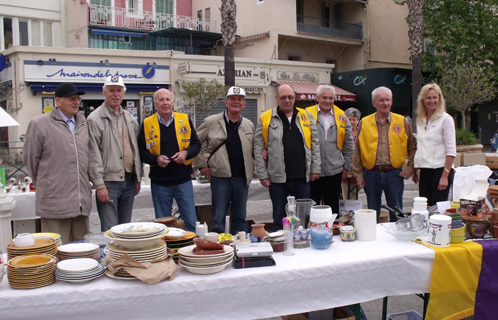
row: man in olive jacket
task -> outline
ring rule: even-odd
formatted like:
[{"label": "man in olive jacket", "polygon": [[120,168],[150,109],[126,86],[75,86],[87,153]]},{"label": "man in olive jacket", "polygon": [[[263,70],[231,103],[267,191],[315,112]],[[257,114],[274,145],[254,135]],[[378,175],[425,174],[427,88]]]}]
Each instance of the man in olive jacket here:
[{"label": "man in olive jacket", "polygon": [[88,219],[91,209],[91,189],[88,172],[89,165],[88,156],[88,130],[86,120],[78,114],[81,97],[84,93],[80,91],[71,83],[60,84],[55,93],[55,102],[57,106],[50,113],[37,116],[29,123],[23,150],[24,163],[36,188],[36,214],[41,217],[41,226],[43,232],[59,233],[64,244],[74,241],[82,240],[89,231],[89,223]]},{"label": "man in olive jacket", "polygon": [[[246,104],[244,88],[232,87],[228,91],[225,102],[227,109],[222,113],[207,117],[197,131],[198,136],[202,144],[201,152],[194,160],[194,170],[199,168],[201,173],[211,181],[213,222],[212,231],[220,233],[225,232],[225,217],[231,202],[231,233],[235,234],[240,231],[247,232],[246,209],[249,187],[254,171],[254,162],[252,156],[253,150],[254,124],[240,115]],[[208,162],[204,156],[205,152],[209,154]]]}]

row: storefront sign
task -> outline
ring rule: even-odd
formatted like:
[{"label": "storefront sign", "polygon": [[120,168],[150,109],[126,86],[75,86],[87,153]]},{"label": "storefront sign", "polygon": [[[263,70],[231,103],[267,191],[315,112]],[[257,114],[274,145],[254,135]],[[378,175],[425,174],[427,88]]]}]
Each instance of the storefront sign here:
[{"label": "storefront sign", "polygon": [[246,94],[259,94],[264,92],[264,88],[262,87],[244,87]]},{"label": "storefront sign", "polygon": [[319,80],[319,74],[317,73],[292,72],[282,71],[278,71],[277,74],[277,80],[281,80],[285,81],[286,80],[299,81],[314,82],[318,82]]},{"label": "storefront sign", "polygon": [[177,72],[182,75],[185,74],[190,73],[190,63],[186,62],[187,63],[180,63],[177,68]]},{"label": "storefront sign", "polygon": [[397,84],[406,84],[406,80],[407,76],[406,74],[404,75],[399,75],[399,74],[394,77],[394,83]]},{"label": "storefront sign", "polygon": [[109,76],[119,76],[123,77],[125,84],[170,84],[170,77],[169,66],[147,66],[131,64],[120,64],[112,65],[108,67],[98,63],[57,62],[55,65],[49,62],[29,60],[24,60],[25,81],[30,82],[63,82],[86,83],[103,83],[105,78]]},{"label": "storefront sign", "polygon": [[[235,77],[252,77],[252,71],[250,70],[235,70]],[[225,73],[224,69],[219,69],[217,75],[218,76],[224,76],[225,74]]]},{"label": "storefront sign", "polygon": [[365,76],[358,76],[354,78],[353,83],[355,86],[364,85],[365,85],[366,79],[367,81],[367,75],[363,75]]},{"label": "storefront sign", "polygon": [[[316,94],[297,94],[297,100],[313,101],[317,101],[317,97]],[[356,98],[353,96],[351,96],[337,95],[335,100],[338,101],[356,101]]]}]

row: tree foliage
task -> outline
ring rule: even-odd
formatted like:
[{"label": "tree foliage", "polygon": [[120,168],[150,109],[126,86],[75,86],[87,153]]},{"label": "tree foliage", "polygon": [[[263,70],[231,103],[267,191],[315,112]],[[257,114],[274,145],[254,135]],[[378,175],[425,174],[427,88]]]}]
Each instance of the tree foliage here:
[{"label": "tree foliage", "polygon": [[435,56],[428,53],[424,54],[423,60],[426,70],[433,72],[433,76],[441,72],[445,68],[456,65],[471,64],[483,69],[489,69],[494,73],[498,72],[498,29],[498,8],[496,0],[425,0],[424,13],[424,35],[433,41],[431,45],[438,52]]},{"label": "tree foliage", "polygon": [[458,111],[462,117],[462,128],[466,129],[466,112],[472,107],[492,100],[496,95],[497,91],[496,87],[487,72],[478,66],[462,65],[454,65],[443,70],[441,79],[439,81],[448,109]]},{"label": "tree foliage", "polygon": [[198,81],[192,82],[180,81],[180,85],[185,89],[185,97],[181,102],[181,104],[186,105],[205,112],[209,116],[211,110],[218,102],[224,98],[227,91],[227,87],[222,84],[218,83],[215,79],[208,81],[204,78],[199,78]]}]

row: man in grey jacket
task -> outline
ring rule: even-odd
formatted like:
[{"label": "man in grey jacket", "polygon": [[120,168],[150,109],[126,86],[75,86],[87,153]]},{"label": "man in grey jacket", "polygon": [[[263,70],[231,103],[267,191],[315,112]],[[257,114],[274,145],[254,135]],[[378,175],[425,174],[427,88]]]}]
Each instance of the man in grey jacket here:
[{"label": "man in grey jacket", "polygon": [[[237,87],[231,87],[228,91],[225,102],[227,109],[222,113],[208,117],[197,130],[197,134],[202,144],[201,151],[194,161],[194,170],[199,169],[201,173],[209,179],[211,183],[213,219],[212,231],[220,233],[225,232],[225,217],[231,202],[231,233],[235,234],[240,231],[247,232],[246,209],[249,186],[254,172],[253,151],[254,126],[251,121],[240,115],[246,104],[244,89]],[[204,153],[210,154],[207,162]]]},{"label": "man in grey jacket", "polygon": [[140,160],[137,142],[138,130],[138,124],[130,114],[122,108],[121,103],[125,94],[126,90],[122,77],[116,76],[108,76],[105,81],[103,92],[105,99],[104,103],[88,117],[90,140],[90,178],[96,190],[97,207],[101,223],[101,231],[105,231],[118,224],[127,223],[131,221],[134,196],[139,193],[142,165]]},{"label": "man in grey jacket", "polygon": [[321,163],[321,174],[319,179],[311,183],[311,198],[318,204],[322,203],[326,205],[331,206],[334,213],[339,213],[339,198],[341,191],[341,185],[342,179],[346,179],[349,170],[351,169],[354,146],[351,125],[343,110],[334,105],[335,97],[336,93],[334,87],[329,85],[322,85],[317,88],[317,99],[319,104],[305,109],[312,114],[315,120],[320,141]]},{"label": "man in grey jacket", "polygon": [[[254,155],[258,176],[263,186],[269,188],[273,209],[273,230],[278,230],[282,228],[282,218],[286,216],[285,209],[288,195],[294,196],[298,199],[310,198],[310,183],[320,177],[321,167],[319,139],[313,116],[308,111],[294,107],[295,91],[288,85],[282,85],[277,90],[276,99],[278,106],[262,114],[257,124],[254,147]],[[267,162],[261,157],[263,149],[267,149]]]},{"label": "man in grey jacket", "polygon": [[78,114],[81,97],[84,93],[80,91],[71,83],[63,83],[55,90],[55,99],[56,107],[50,113],[37,116],[29,123],[23,150],[24,163],[36,188],[36,214],[41,217],[42,232],[51,232],[60,234],[62,242],[66,244],[73,241],[83,240],[84,235],[89,234],[89,223],[88,219],[91,209],[91,188],[88,173],[89,164],[88,157],[88,132],[87,123],[83,117]]}]

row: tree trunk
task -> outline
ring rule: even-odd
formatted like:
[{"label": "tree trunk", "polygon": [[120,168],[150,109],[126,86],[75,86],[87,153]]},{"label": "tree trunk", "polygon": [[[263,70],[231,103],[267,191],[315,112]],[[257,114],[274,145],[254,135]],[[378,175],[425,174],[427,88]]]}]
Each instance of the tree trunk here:
[{"label": "tree trunk", "polygon": [[221,31],[223,39],[224,45],[224,51],[225,59],[224,63],[225,71],[225,86],[235,86],[235,74],[234,51],[234,47],[236,39],[237,24],[236,23],[236,5],[235,0],[222,0],[221,9],[220,7],[222,20],[221,27]]},{"label": "tree trunk", "polygon": [[461,128],[466,129],[466,119],[465,110],[461,111],[460,110],[462,121],[461,119],[462,123]]},{"label": "tree trunk", "polygon": [[416,112],[417,108],[417,99],[422,86],[421,58],[421,54],[417,54],[419,55],[412,56],[412,128],[414,133],[418,132],[417,131],[417,116]]},{"label": "tree trunk", "polygon": [[234,51],[234,47],[232,46],[228,46],[224,48],[225,59],[224,62],[225,71],[224,78],[225,85],[231,87],[231,86],[235,86],[235,72]]}]

